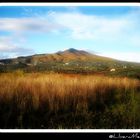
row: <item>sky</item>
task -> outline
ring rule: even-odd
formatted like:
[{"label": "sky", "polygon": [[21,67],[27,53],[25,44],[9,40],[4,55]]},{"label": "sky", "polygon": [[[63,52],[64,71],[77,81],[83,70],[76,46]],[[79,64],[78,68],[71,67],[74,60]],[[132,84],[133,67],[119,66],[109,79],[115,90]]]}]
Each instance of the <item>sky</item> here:
[{"label": "sky", "polygon": [[26,56],[34,54],[54,53],[61,50],[62,51],[67,49],[72,48],[83,50],[103,56],[111,57],[116,59],[135,62],[140,62],[140,6],[0,6],[0,59],[8,58],[12,58],[20,56]]}]

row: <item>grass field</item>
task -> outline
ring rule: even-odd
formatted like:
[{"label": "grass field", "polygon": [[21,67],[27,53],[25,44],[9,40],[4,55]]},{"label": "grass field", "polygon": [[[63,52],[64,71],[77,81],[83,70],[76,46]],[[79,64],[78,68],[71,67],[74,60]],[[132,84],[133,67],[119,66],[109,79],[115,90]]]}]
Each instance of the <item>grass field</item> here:
[{"label": "grass field", "polygon": [[103,76],[98,76],[74,74],[58,74],[54,73],[50,74],[36,73],[25,73],[19,71],[12,73],[0,74],[0,128],[20,128],[53,129],[64,129],[68,128],[93,129],[110,128],[114,129],[117,128],[121,129],[126,128],[140,128],[140,116],[139,112],[140,108],[140,81],[135,79],[122,78]]}]

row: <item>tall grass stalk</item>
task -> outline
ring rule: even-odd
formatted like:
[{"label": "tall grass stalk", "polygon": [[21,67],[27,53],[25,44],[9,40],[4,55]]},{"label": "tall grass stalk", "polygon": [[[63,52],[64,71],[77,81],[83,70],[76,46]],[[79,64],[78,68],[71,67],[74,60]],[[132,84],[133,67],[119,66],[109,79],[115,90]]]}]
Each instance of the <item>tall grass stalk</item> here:
[{"label": "tall grass stalk", "polygon": [[140,81],[134,79],[122,78],[115,78],[103,76],[82,75],[62,74],[48,74],[34,73],[26,74],[19,72],[15,74],[9,73],[0,75],[0,127],[3,128],[136,128],[140,128],[140,121],[135,127],[135,124],[139,118],[135,116],[139,114],[135,111],[139,109],[138,103],[140,100],[139,96],[140,90]]}]

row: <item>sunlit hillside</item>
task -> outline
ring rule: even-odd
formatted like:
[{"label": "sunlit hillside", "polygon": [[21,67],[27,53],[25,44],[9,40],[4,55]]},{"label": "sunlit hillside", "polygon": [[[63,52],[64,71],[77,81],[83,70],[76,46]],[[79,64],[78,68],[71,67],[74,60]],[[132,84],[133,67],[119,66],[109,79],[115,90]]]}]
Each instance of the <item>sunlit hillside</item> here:
[{"label": "sunlit hillside", "polygon": [[[139,74],[140,68],[140,63],[132,63],[124,61],[116,60],[111,58],[105,57],[90,53],[83,50],[77,50],[72,48],[64,51],[59,51],[55,53],[49,54],[39,54],[30,56],[14,58],[15,59],[4,59],[0,60],[0,73],[2,73],[13,72],[17,70],[21,70],[27,73],[34,72],[46,72],[50,73],[51,72],[61,73],[65,73],[90,74],[94,74],[94,75],[99,73],[103,75],[126,77],[129,77],[136,78],[140,79],[140,72]],[[115,69],[115,71],[111,73],[111,69]]]}]

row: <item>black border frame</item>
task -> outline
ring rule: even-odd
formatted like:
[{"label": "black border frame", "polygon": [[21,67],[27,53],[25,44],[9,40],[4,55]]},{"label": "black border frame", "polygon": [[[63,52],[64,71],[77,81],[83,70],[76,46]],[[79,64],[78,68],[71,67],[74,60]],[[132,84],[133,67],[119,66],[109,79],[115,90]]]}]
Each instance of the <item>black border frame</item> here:
[{"label": "black border frame", "polygon": [[[84,132],[60,132],[62,133],[58,132],[57,133],[53,132],[44,132],[46,133],[36,132],[1,132],[0,130],[0,138],[9,139],[19,139],[21,138],[26,139],[32,137],[30,138],[37,139],[43,139],[45,137],[53,139],[61,139],[61,140],[69,138],[70,139],[90,139],[90,138],[94,139],[98,138],[96,139],[117,139],[115,138],[109,138],[110,135],[114,135],[119,136],[119,135],[124,136],[130,136],[135,135],[140,136],[140,129],[138,133],[136,132],[123,132],[123,130],[119,132],[90,132],[92,133],[87,132],[83,133]],[[35,3],[140,3],[140,0],[19,0],[1,0],[0,3]],[[137,137],[134,137],[134,139],[137,139]],[[125,138],[123,139],[127,139],[129,138]]]}]

